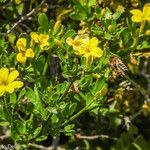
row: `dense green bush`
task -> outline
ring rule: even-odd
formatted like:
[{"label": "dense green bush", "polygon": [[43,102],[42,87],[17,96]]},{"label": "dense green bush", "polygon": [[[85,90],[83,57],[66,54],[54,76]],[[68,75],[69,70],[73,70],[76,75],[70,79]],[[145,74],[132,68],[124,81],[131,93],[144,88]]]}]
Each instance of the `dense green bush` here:
[{"label": "dense green bush", "polygon": [[149,150],[150,146],[150,131],[149,127],[150,119],[150,71],[149,67],[150,47],[150,4],[143,0],[115,0],[45,0],[41,1],[29,0],[0,0],[0,7],[1,11],[0,18],[0,131],[0,138],[1,142],[0,149],[43,149],[47,147],[50,149],[56,149],[61,147],[64,149],[84,149],[139,150]]}]

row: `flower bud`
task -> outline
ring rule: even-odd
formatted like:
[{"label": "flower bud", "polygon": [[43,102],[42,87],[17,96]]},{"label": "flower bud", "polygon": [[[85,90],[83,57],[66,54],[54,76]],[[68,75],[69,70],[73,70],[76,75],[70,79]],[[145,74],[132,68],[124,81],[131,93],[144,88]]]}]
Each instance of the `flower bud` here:
[{"label": "flower bud", "polygon": [[104,7],[101,11],[101,16],[104,17],[106,12],[106,9]]},{"label": "flower bud", "polygon": [[61,25],[61,21],[60,20],[56,21],[56,22],[54,26],[54,30],[53,31],[55,35],[59,30]]},{"label": "flower bud", "polygon": [[111,25],[108,26],[108,31],[111,32],[113,31],[113,26]]}]

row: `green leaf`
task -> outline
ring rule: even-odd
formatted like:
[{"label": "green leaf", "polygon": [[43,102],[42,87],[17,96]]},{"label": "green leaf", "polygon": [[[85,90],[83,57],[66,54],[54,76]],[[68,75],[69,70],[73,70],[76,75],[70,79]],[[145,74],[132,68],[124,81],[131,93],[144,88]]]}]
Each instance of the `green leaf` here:
[{"label": "green leaf", "polygon": [[132,124],[131,123],[129,130],[129,131],[132,137],[132,135],[137,135],[138,133],[138,128]]},{"label": "green leaf", "polygon": [[4,48],[5,44],[5,39],[3,34],[0,34],[0,47]]},{"label": "green leaf", "polygon": [[108,40],[111,40],[113,36],[107,32],[104,33],[104,38]]},{"label": "green leaf", "polygon": [[51,123],[54,124],[58,123],[59,119],[57,115],[55,114],[53,114],[51,118]]},{"label": "green leaf", "polygon": [[91,30],[92,32],[97,35],[103,35],[104,32],[102,28],[101,28],[97,25],[93,26],[92,25]]},{"label": "green leaf", "polygon": [[65,81],[60,85],[60,92],[62,95],[65,91],[68,85],[68,83],[69,82]]},{"label": "green leaf", "polygon": [[48,33],[49,28],[49,24],[48,19],[45,13],[41,13],[38,17],[38,21],[40,26],[40,30],[44,32],[42,33]]},{"label": "green leaf", "polygon": [[122,133],[120,138],[117,142],[116,147],[115,145],[115,150],[129,150],[130,145],[130,141],[129,138],[130,140],[130,135],[127,133]]},{"label": "green leaf", "polygon": [[104,78],[99,78],[101,79],[97,79],[95,83],[93,84],[95,84],[92,92],[93,92],[94,95],[98,93],[99,93],[99,92],[103,87],[105,83],[106,79]]},{"label": "green leaf", "polygon": [[11,123],[2,121],[1,123],[0,121],[0,126],[4,126],[3,127],[10,125],[10,124]]},{"label": "green leaf", "polygon": [[47,136],[45,135],[43,135],[36,138],[37,143],[38,142],[43,141],[47,139]]},{"label": "green leaf", "polygon": [[32,134],[32,138],[36,138],[41,131],[42,130],[42,126],[40,126],[36,128]]},{"label": "green leaf", "polygon": [[12,95],[11,93],[9,97],[10,99],[10,104],[15,104],[17,99],[16,93],[12,93]]},{"label": "green leaf", "polygon": [[25,96],[26,90],[24,87],[20,92],[18,96],[18,100],[21,100],[19,99],[23,98],[24,94]]},{"label": "green leaf", "polygon": [[45,63],[45,57],[46,56],[42,55],[37,59],[36,63],[36,67],[39,73],[41,73],[43,70]]},{"label": "green leaf", "polygon": [[21,138],[20,136],[21,136],[19,132],[17,130],[15,125],[12,125],[11,128],[11,136],[13,140],[14,138],[14,141],[18,141],[22,139]]},{"label": "green leaf", "polygon": [[127,27],[125,30],[124,29],[122,33],[123,37],[123,43],[128,44],[129,41],[130,43],[131,39],[130,31]]},{"label": "green leaf", "polygon": [[69,108],[69,113],[68,111],[70,117],[74,112],[77,106],[77,105],[78,104],[74,103],[70,105]]},{"label": "green leaf", "polygon": [[87,19],[87,13],[86,15],[85,11],[81,10],[83,11],[80,10],[79,12],[74,12],[70,14],[70,18],[74,20],[77,20],[78,21]]},{"label": "green leaf", "polygon": [[37,100],[36,102],[36,96],[34,92],[31,88],[28,87],[25,94],[27,98],[31,103],[36,104]]},{"label": "green leaf", "polygon": [[66,131],[68,131],[72,129],[75,125],[74,124],[70,124],[64,127],[65,132]]},{"label": "green leaf", "polygon": [[116,11],[113,15],[113,19],[117,20],[121,15],[122,13],[120,11]]},{"label": "green leaf", "polygon": [[74,30],[73,29],[69,29],[71,30],[66,31],[61,40],[65,42],[68,37],[72,37],[76,34]]},{"label": "green leaf", "polygon": [[121,126],[122,120],[117,114],[111,114],[109,118],[110,122],[109,126],[111,127],[109,128],[115,128],[119,126],[120,124]]},{"label": "green leaf", "polygon": [[148,142],[144,139],[142,135],[139,135],[132,144],[138,149],[136,150],[149,150],[150,149],[150,145],[149,142]]},{"label": "green leaf", "polygon": [[96,4],[96,0],[89,0],[88,3],[88,7],[90,7]]},{"label": "green leaf", "polygon": [[26,122],[25,121],[23,122],[24,121],[15,120],[13,126],[14,124],[14,128],[16,128],[17,132],[19,132],[21,134],[25,134],[26,130]]}]

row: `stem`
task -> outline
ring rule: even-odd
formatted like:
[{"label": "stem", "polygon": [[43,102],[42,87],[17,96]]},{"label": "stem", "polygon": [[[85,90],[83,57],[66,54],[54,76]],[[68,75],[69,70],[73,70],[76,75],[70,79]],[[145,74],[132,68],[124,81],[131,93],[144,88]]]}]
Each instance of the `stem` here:
[{"label": "stem", "polygon": [[142,21],[141,24],[139,33],[142,33],[145,25],[145,21]]},{"label": "stem", "polygon": [[68,123],[76,118],[80,115],[87,110],[87,108],[94,102],[92,101],[82,109],[77,113],[69,119],[65,121],[62,125],[63,126],[64,126]]},{"label": "stem", "polygon": [[51,57],[51,53],[49,53],[45,64],[44,67],[42,74],[44,76],[45,75],[50,61]]},{"label": "stem", "polygon": [[61,97],[60,96],[59,103],[62,99],[63,101],[63,99],[67,94],[72,85],[74,81],[73,79],[68,85],[65,91]]}]

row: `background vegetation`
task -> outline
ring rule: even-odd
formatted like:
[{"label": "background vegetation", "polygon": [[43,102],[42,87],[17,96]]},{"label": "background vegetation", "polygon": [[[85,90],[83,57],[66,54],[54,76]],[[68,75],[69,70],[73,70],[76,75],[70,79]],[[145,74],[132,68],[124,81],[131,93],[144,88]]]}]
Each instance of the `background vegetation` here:
[{"label": "background vegetation", "polygon": [[0,0],[0,106],[0,149],[48,149],[69,149],[124,150],[150,150],[150,145],[150,86],[150,4],[145,0],[44,0]]}]

